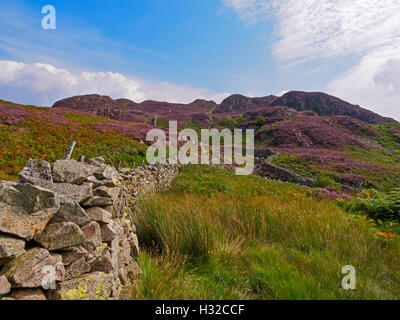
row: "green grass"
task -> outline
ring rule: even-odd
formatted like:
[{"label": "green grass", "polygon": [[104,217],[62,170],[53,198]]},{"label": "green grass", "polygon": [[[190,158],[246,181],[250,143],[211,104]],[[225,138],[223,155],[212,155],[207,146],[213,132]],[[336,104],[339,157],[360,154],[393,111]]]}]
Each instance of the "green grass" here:
[{"label": "green grass", "polygon": [[185,121],[183,127],[183,129],[187,129],[186,128],[195,130],[200,136],[201,132],[202,126],[192,121]]},{"label": "green grass", "polygon": [[162,128],[167,128],[168,130],[169,126],[169,120],[163,119],[157,119],[157,126],[161,127]]},{"label": "green grass", "polygon": [[331,170],[319,168],[310,160],[301,159],[295,155],[286,153],[282,153],[272,161],[274,164],[280,166],[285,167],[305,177],[313,178],[315,181],[315,187],[322,188],[330,186],[338,190],[342,189],[341,188],[340,179],[341,179],[340,174]]},{"label": "green grass", "polygon": [[[170,189],[163,193],[145,198],[140,201],[133,217],[143,250],[138,262],[144,272],[132,293],[132,299],[400,299],[400,250],[398,239],[386,239],[379,235],[374,223],[362,215],[351,215],[342,209],[339,201],[319,200],[313,198],[311,189],[287,183],[270,181],[255,177],[239,177],[215,168],[204,166],[186,166]],[[353,265],[357,271],[357,289],[352,292],[341,289],[342,266]]]},{"label": "green grass", "polygon": [[398,123],[387,123],[389,124],[377,125],[373,125],[374,129],[377,133],[377,138],[376,136],[375,141],[388,148],[396,152],[400,153],[400,124]]},{"label": "green grass", "polygon": [[72,121],[88,124],[91,123],[105,122],[109,121],[109,120],[102,118],[94,116],[95,115],[91,116],[82,114],[70,114],[66,113],[66,114],[62,115],[66,118]]}]

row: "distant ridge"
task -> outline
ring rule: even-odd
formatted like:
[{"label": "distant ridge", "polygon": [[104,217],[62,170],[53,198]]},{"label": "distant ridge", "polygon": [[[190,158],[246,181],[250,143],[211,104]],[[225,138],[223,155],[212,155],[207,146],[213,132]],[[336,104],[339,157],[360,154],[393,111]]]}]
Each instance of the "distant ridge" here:
[{"label": "distant ridge", "polygon": [[52,108],[68,108],[81,111],[91,112],[112,119],[127,121],[149,121],[149,118],[156,116],[168,120],[175,120],[182,121],[195,119],[199,123],[204,124],[209,122],[208,118],[212,114],[242,114],[246,112],[261,108],[265,108],[278,106],[285,107],[300,111],[310,110],[321,116],[328,116],[337,115],[350,116],[356,119],[372,124],[381,124],[395,122],[395,120],[381,116],[371,111],[356,105],[351,104],[336,97],[320,92],[309,92],[291,91],[281,97],[277,97],[272,95],[264,97],[251,98],[241,95],[232,95],[222,101],[219,105],[212,101],[208,101],[199,99],[189,104],[185,104],[151,101],[145,101],[140,103],[136,103],[127,99],[120,99],[114,100],[107,96],[103,96],[95,94],[71,97],[56,102]]}]

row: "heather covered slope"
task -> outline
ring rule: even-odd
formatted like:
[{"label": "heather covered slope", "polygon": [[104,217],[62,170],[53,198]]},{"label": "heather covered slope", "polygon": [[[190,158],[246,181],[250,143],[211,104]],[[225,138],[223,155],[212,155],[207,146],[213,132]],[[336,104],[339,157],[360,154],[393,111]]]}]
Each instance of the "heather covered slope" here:
[{"label": "heather covered slope", "polygon": [[297,173],[316,180],[316,185],[322,187],[329,186],[342,188],[342,186],[355,189],[370,188],[389,190],[398,186],[400,182],[400,143],[398,131],[400,127],[399,123],[395,122],[384,124],[376,124],[372,125],[348,116],[327,116],[321,117],[301,112],[294,116],[288,117],[275,122],[256,126],[256,143],[260,146],[271,146],[279,155],[272,161],[276,164],[293,170]]},{"label": "heather covered slope", "polygon": [[90,157],[102,155],[115,165],[120,161],[127,165],[136,159],[137,163],[145,158],[145,146],[136,141],[145,137],[146,132],[152,127],[141,123],[129,123],[109,120],[89,113],[74,111],[70,109],[56,109],[19,105],[4,101],[0,101],[0,179],[9,180],[16,179],[18,174],[29,159],[34,158],[53,161],[62,157],[65,151],[65,147],[73,140],[78,142],[74,153],[77,158],[80,154]]},{"label": "heather covered slope", "polygon": [[[284,95],[276,105],[260,107],[258,103],[244,108],[245,112],[214,113],[215,123],[221,127],[249,129],[255,129],[256,147],[263,148],[268,147],[278,154],[272,161],[276,165],[292,170],[296,173],[315,180],[315,185],[319,187],[332,187],[346,191],[357,190],[364,188],[374,188],[384,190],[389,190],[398,186],[400,182],[400,124],[394,120],[382,117],[364,109],[349,104],[339,99],[323,94],[310,94],[293,92]],[[236,101],[233,110],[241,109]],[[265,174],[271,178],[283,178],[270,174]],[[234,99],[243,99],[240,95]],[[249,97],[244,101],[249,104]],[[226,101],[221,104],[226,105]]]},{"label": "heather covered slope", "polygon": [[[109,136],[111,132],[121,134],[126,139],[144,140],[146,132],[152,127],[167,128],[169,120],[177,120],[180,128],[192,128],[198,131],[202,128],[255,129],[256,148],[271,148],[277,155],[271,163],[290,170],[305,177],[314,179],[316,187],[332,187],[345,192],[369,188],[388,190],[398,186],[400,182],[400,124],[394,120],[382,117],[372,112],[323,93],[290,92],[281,97],[269,96],[262,98],[249,98],[239,95],[234,95],[226,99],[219,105],[211,101],[197,100],[189,104],[179,104],[163,102],[149,101],[138,103],[125,99],[114,100],[109,97],[97,95],[88,95],[68,98],[55,103],[53,108],[36,108],[3,103],[0,112],[4,138],[8,133],[29,139],[37,128],[46,128],[42,123],[49,123],[49,129],[59,124],[65,130],[61,141],[68,140],[72,132],[76,135],[86,132],[95,132],[92,136],[102,140],[101,135]],[[13,155],[18,151],[5,145],[3,153]],[[269,178],[286,179],[272,174],[266,174]],[[11,177],[18,170],[7,169]],[[26,159],[21,159],[17,165],[18,169]],[[42,141],[48,141],[52,135],[50,134]],[[35,129],[26,130],[24,126],[30,126]],[[2,160],[5,164],[9,165],[10,160]],[[39,134],[46,136],[44,130]]]}]

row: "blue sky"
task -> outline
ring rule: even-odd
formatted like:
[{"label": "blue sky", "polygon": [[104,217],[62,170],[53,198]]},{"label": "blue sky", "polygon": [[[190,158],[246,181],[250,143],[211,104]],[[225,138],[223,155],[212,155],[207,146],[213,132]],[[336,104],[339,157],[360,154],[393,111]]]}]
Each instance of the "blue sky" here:
[{"label": "blue sky", "polygon": [[[278,94],[287,90],[324,91],[369,108],[382,114],[400,118],[400,84],[397,76],[400,70],[400,7],[397,0],[303,0],[147,0],[90,0],[86,1],[36,0],[0,0],[0,98],[23,103],[50,105],[58,99],[73,95],[89,93],[107,94],[114,98],[125,97],[137,101],[149,99],[188,102],[199,98],[212,99],[218,102],[229,94],[239,93],[251,96]],[[43,30],[41,26],[43,5],[53,5],[56,9],[57,30]]]}]

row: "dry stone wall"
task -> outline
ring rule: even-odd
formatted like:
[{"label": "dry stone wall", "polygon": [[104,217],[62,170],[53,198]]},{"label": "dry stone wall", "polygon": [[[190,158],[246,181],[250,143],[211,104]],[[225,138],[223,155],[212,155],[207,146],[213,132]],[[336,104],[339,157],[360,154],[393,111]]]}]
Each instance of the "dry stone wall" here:
[{"label": "dry stone wall", "polygon": [[132,205],[139,195],[160,190],[168,186],[179,172],[179,166],[143,166],[132,169],[124,168],[119,170],[106,164],[103,158],[95,158],[86,163],[73,160],[58,160],[52,166],[47,161],[31,159],[20,173],[20,182],[0,182],[0,300],[91,300],[126,299],[129,295],[129,288],[141,272],[135,259],[139,254],[139,246],[135,227],[131,219],[130,212]]},{"label": "dry stone wall", "polygon": [[313,179],[301,176],[302,175],[297,174],[291,170],[272,164],[273,159],[280,155],[276,152],[275,152],[268,148],[264,148],[255,150],[255,174],[262,176],[267,178],[293,182],[302,185],[306,186],[313,187],[315,183]]}]

